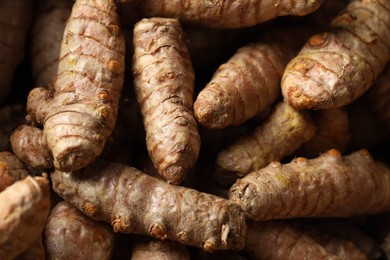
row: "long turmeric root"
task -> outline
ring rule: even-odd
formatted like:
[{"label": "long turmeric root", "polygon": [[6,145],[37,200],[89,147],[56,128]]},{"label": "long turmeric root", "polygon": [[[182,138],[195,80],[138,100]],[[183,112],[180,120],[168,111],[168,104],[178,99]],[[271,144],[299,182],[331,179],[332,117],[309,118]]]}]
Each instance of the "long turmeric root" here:
[{"label": "long turmeric root", "polygon": [[253,172],[238,181],[231,187],[229,196],[230,200],[241,205],[249,218],[256,220],[278,219],[309,216],[314,217],[344,217],[356,215],[373,214],[388,211],[390,207],[390,168],[378,161],[374,161],[366,150],[361,150],[346,156],[342,156],[335,150],[331,150],[314,159],[297,158],[288,164],[272,163],[259,171]]},{"label": "long turmeric root", "polygon": [[0,258],[5,260],[14,258],[20,254],[39,238],[43,230],[45,222],[50,210],[50,188],[49,183],[46,177],[34,177],[28,176],[28,177],[13,184],[0,193]]},{"label": "long turmeric root", "polygon": [[390,26],[390,2],[386,0],[354,0],[333,20],[329,30],[311,37],[296,58],[292,59],[289,63],[282,78],[282,93],[286,101],[295,108],[302,109],[324,109],[344,106],[352,102],[362,95],[372,84],[374,80],[383,69],[390,58],[390,36],[389,32]]},{"label": "long turmeric root", "polygon": [[211,27],[228,28],[238,28],[251,26],[282,16],[290,15],[301,16],[314,12],[321,4],[323,0],[299,0],[289,1],[283,0],[278,2],[267,0],[246,1],[242,0],[213,1],[207,0],[193,0],[184,2],[177,0],[165,0],[160,1],[148,0],[141,1],[140,12],[143,16],[154,16],[173,17],[178,18],[183,21],[200,24]]},{"label": "long turmeric root", "polygon": [[146,145],[150,156],[157,170],[169,183],[178,184],[183,180],[187,172],[193,168],[198,157],[200,146],[200,138],[196,122],[192,112],[194,81],[194,74],[189,55],[183,37],[183,32],[178,20],[165,18],[152,18],[142,20],[135,25],[134,32],[134,56],[133,60],[134,82],[137,98],[143,117],[146,134]]},{"label": "long turmeric root", "polygon": [[27,110],[32,121],[43,125],[43,137],[46,141],[49,149],[52,153],[55,167],[65,171],[69,171],[81,168],[93,161],[102,151],[105,144],[115,125],[120,94],[122,89],[124,73],[124,40],[119,30],[119,25],[116,10],[116,6],[113,0],[77,0],[73,7],[71,15],[66,26],[61,48],[59,65],[57,75],[52,82],[54,93],[44,88],[36,88],[31,91],[28,98]]},{"label": "long turmeric root", "polygon": [[239,206],[225,199],[184,187],[172,185],[143,173],[134,168],[120,164],[96,162],[91,165],[76,172],[66,173],[56,170],[51,176],[54,190],[65,200],[93,219],[105,221],[111,223],[115,232],[144,234],[161,239],[170,239],[188,245],[200,247],[207,251],[214,251],[218,249],[231,249],[238,250],[243,247],[246,233],[246,226],[244,213]]}]

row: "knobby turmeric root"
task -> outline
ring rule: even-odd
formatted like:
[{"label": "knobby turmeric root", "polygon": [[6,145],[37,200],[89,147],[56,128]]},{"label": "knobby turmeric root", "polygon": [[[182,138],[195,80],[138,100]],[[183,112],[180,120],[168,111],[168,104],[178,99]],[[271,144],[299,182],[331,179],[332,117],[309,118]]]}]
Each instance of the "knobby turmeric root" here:
[{"label": "knobby turmeric root", "polygon": [[52,152],[55,167],[65,171],[75,170],[86,166],[100,154],[115,125],[120,94],[122,89],[124,74],[124,55],[125,49],[124,40],[120,32],[115,2],[111,0],[77,0],[74,5],[65,29],[60,54],[60,60],[57,75],[52,81],[53,87],[46,89],[41,87],[33,89],[28,95],[27,109],[32,122],[43,125],[43,131],[41,135],[36,134],[30,138],[42,138],[46,141],[48,149]]},{"label": "knobby turmeric root", "polygon": [[260,170],[249,174],[235,183],[230,189],[229,198],[232,202],[238,203],[244,210],[248,218],[255,220],[280,219],[298,217],[344,217],[368,214],[375,214],[388,211],[390,207],[390,168],[378,161],[374,161],[367,150],[361,150],[346,156],[341,156],[337,150],[330,150],[314,159],[307,159],[299,157],[286,164],[275,162]]},{"label": "knobby turmeric root", "polygon": [[29,176],[24,179],[16,182],[0,193],[0,258],[5,260],[17,257],[40,237],[44,227],[50,208],[50,187],[47,177],[33,177]]},{"label": "knobby turmeric root", "polygon": [[200,146],[200,138],[196,122],[192,111],[194,83],[194,73],[187,48],[184,39],[184,34],[178,20],[166,18],[153,18],[149,19],[143,19],[134,26],[134,45],[133,68],[135,90],[143,118],[146,134],[146,145],[150,156],[157,170],[169,183],[176,184],[181,183],[187,173],[193,168],[198,157]]},{"label": "knobby turmeric root", "polygon": [[363,94],[372,84],[375,79],[384,68],[390,57],[390,36],[388,32],[390,27],[390,2],[386,0],[354,0],[333,20],[328,31],[314,35],[310,38],[297,56],[289,62],[282,78],[282,93],[286,101],[295,108],[302,109],[324,109],[344,106],[351,103]]},{"label": "knobby turmeric root", "polygon": [[165,0],[161,1],[146,0],[142,1],[139,9],[141,15],[150,17],[155,16],[174,17],[186,22],[195,23],[210,27],[229,28],[234,28],[249,27],[275,18],[281,16],[291,15],[298,16],[302,16],[314,12],[321,4],[323,0],[301,0],[287,1],[283,0],[278,2],[266,0],[247,1],[239,0],[216,1],[204,0],[193,0],[184,2],[177,0]]},{"label": "knobby turmeric root", "polygon": [[136,169],[128,166],[116,163],[108,163],[99,161],[76,172],[66,173],[56,170],[51,176],[54,190],[65,200],[93,219],[105,221],[111,223],[115,232],[143,234],[161,239],[169,239],[184,244],[202,248],[207,251],[214,251],[220,249],[229,249],[238,250],[243,248],[246,232],[245,215],[239,206],[225,199],[185,187],[172,185],[143,173]]}]

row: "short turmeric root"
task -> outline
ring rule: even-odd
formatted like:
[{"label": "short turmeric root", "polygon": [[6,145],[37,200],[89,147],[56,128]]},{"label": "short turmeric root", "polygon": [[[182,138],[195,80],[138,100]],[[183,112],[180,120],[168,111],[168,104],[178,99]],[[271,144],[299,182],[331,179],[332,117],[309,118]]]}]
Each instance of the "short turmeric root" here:
[{"label": "short turmeric root", "polygon": [[192,111],[194,83],[194,73],[179,21],[175,19],[161,18],[153,18],[149,19],[143,19],[134,26],[134,45],[133,68],[135,90],[143,118],[146,134],[146,145],[150,156],[157,170],[169,183],[176,184],[181,183],[187,173],[193,168],[198,157],[200,146],[200,138],[195,118]]},{"label": "short turmeric root", "polygon": [[44,229],[44,246],[46,254],[49,259],[76,259],[83,255],[87,256],[91,259],[95,259],[110,260],[113,253],[114,245],[114,234],[111,228],[107,223],[95,221],[85,215],[76,208],[63,201],[55,206],[51,211]]},{"label": "short turmeric root", "polygon": [[390,26],[390,2],[386,0],[354,0],[333,20],[328,31],[314,35],[310,38],[297,56],[289,62],[282,78],[282,93],[285,99],[289,104],[298,109],[324,109],[340,107],[351,103],[363,94],[368,89],[390,59],[390,37],[388,33]]},{"label": "short turmeric root", "polygon": [[194,0],[185,2],[177,0],[156,1],[150,0],[143,0],[140,6],[140,14],[149,17],[154,16],[178,18],[183,21],[200,24],[206,26],[224,28],[239,28],[252,26],[275,18],[281,16],[291,15],[298,16],[302,16],[313,12],[322,4],[323,0],[312,0],[280,1],[276,2],[267,0],[247,1],[239,0],[241,1],[233,0],[224,1]]},{"label": "short turmeric root", "polygon": [[223,184],[233,183],[238,177],[242,178],[250,172],[258,170],[267,165],[273,161],[278,161],[291,154],[303,144],[311,139],[315,134],[315,127],[309,112],[296,110],[284,102],[277,103],[269,117],[256,128],[253,132],[238,139],[218,154],[216,164],[216,174],[217,181]]},{"label": "short turmeric root", "polygon": [[49,87],[49,90],[41,87],[33,89],[29,94],[27,104],[27,110],[32,122],[43,125],[43,137],[46,141],[48,148],[52,153],[55,167],[65,171],[75,170],[84,167],[100,155],[107,140],[115,125],[120,94],[122,89],[124,74],[124,53],[125,49],[124,40],[120,31],[115,2],[111,0],[77,0],[73,6],[72,12],[65,29],[60,54],[60,60],[56,77],[52,80],[53,87]]},{"label": "short turmeric root", "polygon": [[390,168],[378,161],[374,161],[367,150],[361,150],[342,157],[337,150],[330,150],[314,159],[307,159],[299,157],[286,164],[275,162],[260,170],[249,174],[235,183],[231,188],[229,194],[229,199],[238,204],[244,209],[248,218],[255,220],[279,219],[299,217],[344,217],[380,213],[390,209]]},{"label": "short turmeric root", "polygon": [[104,163],[99,161],[76,172],[66,173],[56,170],[51,176],[54,190],[65,200],[93,219],[105,221],[111,223],[115,232],[128,233],[134,233],[146,235],[161,239],[169,239],[184,244],[202,248],[206,251],[214,251],[220,249],[229,249],[238,250],[243,248],[246,232],[245,215],[239,206],[225,199],[184,187],[172,185],[143,173],[134,168],[116,163]]},{"label": "short turmeric root", "polygon": [[29,176],[24,179],[16,182],[0,193],[0,258],[6,260],[15,258],[25,250],[41,236],[50,208],[50,187],[47,177],[33,177]]}]

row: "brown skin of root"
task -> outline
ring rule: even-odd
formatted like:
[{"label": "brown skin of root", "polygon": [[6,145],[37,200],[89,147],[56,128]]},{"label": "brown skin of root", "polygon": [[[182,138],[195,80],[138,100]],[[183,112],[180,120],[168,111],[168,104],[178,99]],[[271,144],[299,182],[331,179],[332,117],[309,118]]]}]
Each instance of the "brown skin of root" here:
[{"label": "brown skin of root", "polygon": [[50,208],[50,187],[47,177],[31,177],[29,176],[13,184],[0,193],[0,258],[5,260],[14,258],[20,254],[39,238],[43,230]]},{"label": "brown skin of root", "polygon": [[76,259],[81,255],[85,255],[92,259],[111,259],[114,247],[114,234],[111,228],[107,223],[95,221],[85,215],[76,208],[63,201],[55,206],[51,211],[44,229],[44,245],[47,257],[50,259]]},{"label": "brown skin of root", "polygon": [[132,251],[131,260],[155,259],[164,260],[190,260],[190,256],[187,248],[183,245],[167,240],[161,240],[153,239],[142,242],[139,242],[135,244]]},{"label": "brown skin of root", "polygon": [[[298,157],[288,164],[273,163],[258,171],[249,174],[235,183],[231,188],[229,194],[229,199],[242,207],[250,219],[259,220],[278,219],[300,217],[344,217],[369,214],[377,214],[388,210],[390,206],[390,169],[385,164],[373,160],[367,150],[361,150],[342,157],[337,150],[330,150],[315,159],[309,159]],[[364,205],[360,201],[365,201]]]},{"label": "brown skin of root", "polygon": [[184,244],[202,248],[207,251],[213,251],[221,249],[229,249],[238,250],[243,247],[246,231],[245,217],[240,207],[225,199],[184,187],[171,185],[163,181],[147,175],[134,168],[120,164],[98,162],[77,172],[67,173],[56,171],[52,174],[53,189],[64,199],[95,220],[101,220],[111,223],[115,232],[143,234],[161,239],[168,239]]},{"label": "brown skin of root", "polygon": [[18,256],[15,260],[44,260],[46,259],[45,252],[42,241],[42,237],[40,237],[40,238],[31,244],[22,254]]},{"label": "brown skin of root", "polygon": [[134,85],[138,103],[140,107],[146,132],[146,145],[150,156],[158,172],[171,184],[180,184],[188,172],[192,171],[199,155],[200,141],[197,125],[192,109],[193,102],[192,98],[194,85],[194,74],[187,48],[185,44],[184,33],[178,20],[165,18],[153,18],[149,19],[143,19],[134,26],[134,48],[133,65]]},{"label": "brown skin of root", "polygon": [[64,171],[71,171],[84,167],[93,161],[101,152],[115,125],[120,94],[122,89],[124,74],[124,58],[125,48],[124,39],[119,29],[119,24],[114,2],[107,0],[94,1],[90,0],[77,0],[73,6],[72,12],[65,28],[61,49],[57,75],[53,80],[49,89],[39,88],[32,90],[28,98],[28,105],[27,109],[33,122],[43,125],[43,135],[53,156],[53,163],[55,167]]},{"label": "brown skin of root", "polygon": [[352,2],[338,15],[333,20],[327,31],[312,36],[296,57],[289,62],[282,78],[282,93],[285,99],[289,104],[298,109],[325,109],[342,107],[353,102],[370,88],[374,80],[384,68],[390,57],[390,36],[388,32],[390,25],[389,5],[387,1],[364,1],[358,0]]},{"label": "brown skin of root", "polygon": [[315,133],[315,126],[309,114],[305,111],[298,111],[283,102],[279,102],[274,108],[269,117],[256,128],[253,132],[238,139],[220,152],[217,157],[215,175],[219,183],[224,184],[231,184],[238,178],[242,178],[250,172],[258,170],[264,167],[273,161],[279,161],[286,156],[291,154],[303,144],[311,139]]},{"label": "brown skin of root", "polygon": [[248,225],[248,233],[244,250],[248,255],[254,259],[333,259],[339,259],[337,256],[328,251],[317,242],[308,236],[301,232],[300,232],[287,224],[280,221],[267,221],[265,222],[250,222]]},{"label": "brown skin of root", "polygon": [[245,121],[263,112],[270,107],[273,102],[280,96],[280,82],[283,71],[289,60],[293,58],[301,47],[307,37],[311,34],[311,30],[301,27],[287,28],[275,28],[266,32],[266,34],[255,41],[240,48],[236,52],[228,61],[220,66],[214,74],[211,80],[198,95],[194,103],[194,111],[197,121],[203,126],[214,129],[218,129],[225,128],[230,125],[240,125]]},{"label": "brown skin of root", "polygon": [[225,28],[238,28],[247,27],[262,23],[280,16],[292,15],[297,16],[302,16],[313,12],[322,4],[323,0],[305,1],[307,0],[289,1],[280,1],[276,5],[274,1],[261,0],[255,1],[238,1],[230,0],[226,1],[192,0],[184,3],[178,0],[169,0],[161,1],[145,0],[141,2],[139,10],[141,15],[145,17],[165,17],[178,18],[183,21],[210,27]]},{"label": "brown skin of root", "polygon": [[26,125],[21,125],[15,129],[10,138],[11,142],[12,149],[16,156],[27,165],[39,169],[47,169],[53,167],[53,160],[52,155],[47,145],[46,140],[43,135],[43,131],[40,129],[32,126]]}]

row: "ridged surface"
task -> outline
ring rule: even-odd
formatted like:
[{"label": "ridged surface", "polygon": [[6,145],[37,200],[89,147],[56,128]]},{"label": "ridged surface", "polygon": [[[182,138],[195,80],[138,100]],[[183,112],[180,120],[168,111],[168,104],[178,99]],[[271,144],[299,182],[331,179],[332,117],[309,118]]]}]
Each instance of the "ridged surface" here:
[{"label": "ridged surface", "polygon": [[155,1],[153,0],[145,0],[141,2],[140,11],[142,15],[149,16],[160,16],[176,18],[185,21],[214,27],[227,28],[236,28],[252,26],[272,19],[279,16],[292,15],[302,16],[315,11],[321,4],[323,0],[282,0],[278,1],[260,0],[228,0],[224,1],[206,0],[190,0],[186,1],[172,0]]},{"label": "ridged surface", "polygon": [[200,247],[207,251],[214,251],[220,249],[241,249],[244,245],[246,230],[245,218],[242,209],[237,205],[225,199],[184,187],[171,185],[163,181],[145,174],[134,168],[119,164],[96,163],[77,172],[67,173],[56,171],[52,174],[53,188],[59,195],[93,219],[106,221],[112,224],[115,232],[144,234],[161,239],[169,239],[184,244]]},{"label": "ridged surface", "polygon": [[135,25],[134,32],[134,51],[133,66],[134,84],[138,102],[143,118],[146,134],[146,143],[149,154],[158,172],[169,182],[173,184],[179,184],[185,176],[194,166],[199,154],[200,144],[200,138],[196,122],[192,111],[194,83],[194,74],[187,48],[185,44],[184,34],[178,20],[165,18],[152,18],[142,20]]},{"label": "ridged surface", "polygon": [[47,178],[41,177],[34,177],[28,176],[28,177],[13,184],[0,193],[0,258],[5,260],[12,259],[20,254],[39,238],[43,230],[45,222],[49,213],[50,207],[50,187]]},{"label": "ridged surface", "polygon": [[358,0],[350,3],[332,22],[329,30],[311,37],[296,58],[289,62],[282,79],[282,93],[287,102],[298,109],[324,109],[344,106],[351,103],[363,94],[372,84],[374,80],[383,69],[390,57],[390,2],[386,0]]},{"label": "ridged surface", "polygon": [[367,151],[363,150],[355,152],[347,156],[341,156],[336,150],[331,150],[314,159],[307,159],[299,157],[287,164],[273,163],[258,171],[251,173],[239,180],[231,187],[229,196],[230,200],[241,205],[249,218],[255,220],[262,220],[301,217],[344,217],[379,213],[388,211],[390,207],[390,169],[384,164],[374,161]]},{"label": "ridged surface", "polygon": [[280,161],[286,156],[291,154],[305,142],[309,141],[315,134],[315,126],[309,114],[305,111],[300,111],[296,110],[283,101],[276,105],[267,119],[263,122],[251,133],[241,137],[229,145],[218,154],[216,165],[217,170],[216,175],[221,183],[230,178],[234,175],[233,181],[238,177],[242,178],[250,172],[258,170],[266,166],[273,161]]},{"label": "ridged surface", "polygon": [[119,99],[123,84],[124,72],[124,55],[125,49],[124,40],[119,29],[115,3],[111,0],[79,0],[74,4],[71,15],[66,26],[62,43],[57,75],[53,81],[54,94],[44,89],[35,89],[30,92],[28,102],[28,111],[32,119],[44,124],[43,135],[53,156],[55,167],[65,171],[75,170],[87,165],[101,153],[104,146],[115,125]]}]

